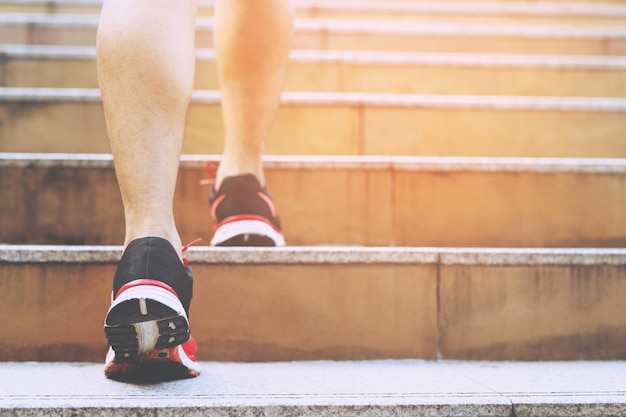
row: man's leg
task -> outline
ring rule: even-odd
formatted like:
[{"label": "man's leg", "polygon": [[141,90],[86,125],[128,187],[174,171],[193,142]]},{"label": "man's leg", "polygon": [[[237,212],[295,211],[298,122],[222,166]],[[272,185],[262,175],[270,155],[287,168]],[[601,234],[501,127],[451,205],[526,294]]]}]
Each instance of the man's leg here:
[{"label": "man's leg", "polygon": [[193,84],[195,59],[194,52],[194,38],[196,5],[194,0],[106,0],[102,10],[97,43],[98,78],[102,94],[109,138],[124,206],[126,221],[126,244],[136,238],[150,235],[167,238],[179,251],[180,243],[173,219],[173,198],[186,115]]},{"label": "man's leg", "polygon": [[114,278],[113,291],[114,299],[105,320],[105,332],[112,348],[107,356],[105,372],[111,378],[125,378],[149,364],[157,366],[159,373],[172,371],[175,377],[195,376],[199,372],[195,360],[195,346],[190,336],[187,316],[192,293],[192,281],[190,272],[181,261],[181,244],[173,218],[173,199],[186,114],[192,88],[195,62],[194,45],[196,5],[195,0],[106,0],[102,10],[97,42],[97,64],[109,138],[124,207],[126,223],[125,251]]},{"label": "man's leg", "polygon": [[225,177],[245,173],[253,173],[264,185],[264,179],[261,158],[279,103],[291,44],[292,22],[292,9],[288,0],[218,0],[216,7],[215,47],[217,56],[217,66],[222,94],[222,107],[225,129],[224,157],[219,169],[215,184],[218,189]]},{"label": "man's leg", "polygon": [[[217,67],[222,95],[222,108],[225,130],[224,156],[218,170],[214,191],[212,195],[214,220],[218,227],[213,244],[228,244],[243,245],[284,244],[278,219],[268,194],[263,197],[268,203],[254,200],[256,193],[254,185],[241,174],[253,174],[263,188],[265,181],[261,158],[279,105],[291,42],[293,13],[289,0],[218,0],[216,7],[215,47],[217,56]],[[269,241],[246,238],[249,234],[244,232],[245,238],[239,239],[232,237],[240,231],[248,231],[255,234],[271,236]],[[230,222],[238,217],[252,219],[256,216],[261,220],[250,229],[242,221],[240,225]],[[214,203],[220,196],[215,190],[234,197],[218,207]],[[240,188],[254,191],[249,198],[239,192]],[[224,188],[220,188],[227,177],[232,177]],[[221,227],[221,221],[228,223],[225,227]]]}]

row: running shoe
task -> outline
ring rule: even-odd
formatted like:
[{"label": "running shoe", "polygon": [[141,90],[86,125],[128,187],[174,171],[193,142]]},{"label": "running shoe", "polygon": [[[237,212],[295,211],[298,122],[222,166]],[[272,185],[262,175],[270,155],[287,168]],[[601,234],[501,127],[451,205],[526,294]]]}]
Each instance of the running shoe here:
[{"label": "running shoe", "polygon": [[270,195],[266,187],[261,186],[257,178],[252,174],[244,174],[225,178],[220,186],[219,192],[212,187],[210,193],[209,201],[214,228],[214,235],[211,241],[211,245],[218,246],[284,246],[285,242],[281,229],[280,221]]},{"label": "running shoe", "polygon": [[104,330],[110,346],[105,363],[105,375],[109,378],[119,380],[171,380],[199,376],[200,369],[195,356],[197,346],[190,334],[188,317],[193,288],[192,274],[186,260],[182,262],[168,240],[156,237],[147,237],[132,241],[125,250],[114,277],[112,302],[105,319]]}]

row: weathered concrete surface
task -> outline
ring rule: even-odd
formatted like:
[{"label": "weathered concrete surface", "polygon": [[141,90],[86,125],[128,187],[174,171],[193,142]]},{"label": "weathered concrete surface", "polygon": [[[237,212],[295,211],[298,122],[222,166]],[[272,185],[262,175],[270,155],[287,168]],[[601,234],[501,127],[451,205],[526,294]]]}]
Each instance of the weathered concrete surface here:
[{"label": "weathered concrete surface", "polygon": [[69,415],[78,416],[96,415],[105,416],[124,415],[147,416],[196,415],[238,416],[243,415],[316,415],[349,416],[353,415],[400,416],[416,415],[439,416],[604,416],[626,415],[626,362],[499,363],[475,362],[370,361],[361,362],[235,363],[203,362],[203,373],[197,379],[174,382],[136,385],[110,381],[104,378],[102,364],[0,363],[0,415],[13,416]]}]

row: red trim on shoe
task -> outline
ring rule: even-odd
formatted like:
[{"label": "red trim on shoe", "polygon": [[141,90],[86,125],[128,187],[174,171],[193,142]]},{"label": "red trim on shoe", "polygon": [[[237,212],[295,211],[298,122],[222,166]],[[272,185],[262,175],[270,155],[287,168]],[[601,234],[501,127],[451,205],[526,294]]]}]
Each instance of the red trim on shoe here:
[{"label": "red trim on shoe", "polygon": [[214,231],[221,227],[227,224],[236,222],[241,221],[250,221],[248,220],[260,221],[269,225],[275,230],[280,233],[282,233],[280,229],[276,227],[273,223],[266,218],[262,216],[254,215],[236,215],[224,219],[223,221],[218,224],[214,225]]},{"label": "red trim on shoe", "polygon": [[[271,214],[274,218],[278,217],[275,207],[271,198],[262,192],[258,190],[257,195],[267,204]],[[217,221],[217,216],[216,212],[219,205],[227,196],[226,194],[222,194],[214,201],[211,207],[211,217],[215,223]]]},{"label": "red trim on shoe", "polygon": [[194,338],[190,337],[188,341],[181,345],[172,347],[168,349],[168,355],[162,357],[158,356],[165,350],[153,350],[148,356],[146,360],[148,361],[163,362],[170,362],[183,363],[178,352],[178,347],[181,346],[183,350],[189,359],[194,362],[197,362],[195,355],[197,351],[197,345]]},{"label": "red trim on shoe", "polygon": [[[137,367],[137,363],[123,362],[118,362],[114,360],[106,364],[104,372],[106,377],[113,377],[119,375],[124,374],[133,370]],[[113,349],[109,346],[108,348],[109,352]]]},{"label": "red trim on shoe", "polygon": [[216,215],[217,208],[222,201],[226,198],[226,194],[222,194],[214,201],[211,207],[211,216],[215,224],[216,221],[217,223],[217,213]]},{"label": "red trim on shoe", "polygon": [[121,287],[115,296],[115,299],[119,297],[123,292],[131,288],[139,286],[147,285],[154,286],[167,290],[178,298],[180,298],[173,288],[163,282],[146,278],[147,279],[138,279],[130,282]]},{"label": "red trim on shoe", "polygon": [[183,344],[182,347],[185,352],[190,359],[194,362],[197,362],[195,354],[196,354],[197,350],[197,344],[194,338],[190,337],[188,341]]},{"label": "red trim on shoe", "polygon": [[260,191],[257,194],[260,198],[264,200],[269,207],[271,213],[274,218],[278,217],[277,212],[273,203],[269,196]]},{"label": "red trim on shoe", "polygon": [[[181,346],[185,354],[192,362],[197,363],[196,355],[197,349],[197,345],[194,338],[190,337],[188,341],[181,345],[167,349],[167,354],[164,355],[165,350],[153,350],[148,356],[144,362],[169,362],[181,364],[186,367],[186,373],[188,377],[196,377],[201,373],[196,370],[192,369],[185,366],[177,348]],[[112,378],[119,377],[133,371],[139,366],[139,362],[118,362],[113,360],[105,365],[105,376]],[[111,350],[110,345],[108,350]]]},{"label": "red trim on shoe", "polygon": [[127,362],[117,362],[113,361],[106,365],[104,370],[105,376],[110,378],[113,377],[128,373],[135,369],[137,366],[136,364]]},{"label": "red trim on shoe", "polygon": [[[197,345],[194,338],[190,337],[188,341],[181,345],[169,348],[167,351],[167,356],[160,357],[164,351],[162,350],[155,350],[150,353],[147,358],[146,362],[171,362],[180,364],[185,366],[179,354],[178,347],[181,346],[185,354],[191,361],[195,363],[197,362],[196,357]],[[199,375],[199,372],[192,369],[187,368],[187,375],[193,377]]]}]

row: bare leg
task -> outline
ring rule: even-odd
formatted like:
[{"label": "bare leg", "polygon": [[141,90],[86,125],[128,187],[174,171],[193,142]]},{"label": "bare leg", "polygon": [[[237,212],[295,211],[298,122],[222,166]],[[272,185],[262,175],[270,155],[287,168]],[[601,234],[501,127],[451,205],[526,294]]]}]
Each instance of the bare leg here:
[{"label": "bare leg", "polygon": [[106,0],[101,15],[97,41],[97,60],[98,74],[103,100],[109,138],[125,211],[126,225],[125,245],[138,237],[155,236],[167,238],[179,252],[181,244],[173,218],[173,200],[186,115],[192,89],[195,63],[194,47],[196,0]]},{"label": "bare leg", "polygon": [[217,56],[217,66],[222,92],[222,107],[225,131],[224,157],[219,169],[215,185],[218,190],[224,177],[247,173],[251,173],[257,176],[261,184],[265,183],[261,161],[266,141],[279,105],[283,82],[291,41],[293,13],[289,0],[218,0],[216,15],[215,45]]}]

